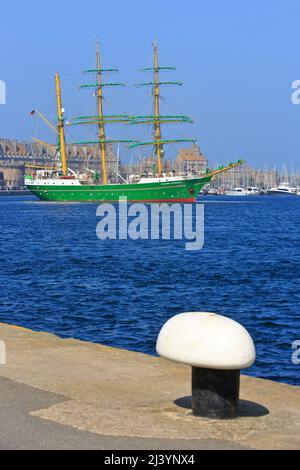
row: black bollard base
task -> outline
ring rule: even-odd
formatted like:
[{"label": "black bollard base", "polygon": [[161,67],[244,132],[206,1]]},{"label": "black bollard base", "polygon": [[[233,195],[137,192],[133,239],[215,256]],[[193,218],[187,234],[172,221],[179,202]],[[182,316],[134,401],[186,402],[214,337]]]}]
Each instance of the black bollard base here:
[{"label": "black bollard base", "polygon": [[192,367],[192,411],[195,416],[217,419],[231,419],[238,416],[239,408],[240,370],[221,370]]}]

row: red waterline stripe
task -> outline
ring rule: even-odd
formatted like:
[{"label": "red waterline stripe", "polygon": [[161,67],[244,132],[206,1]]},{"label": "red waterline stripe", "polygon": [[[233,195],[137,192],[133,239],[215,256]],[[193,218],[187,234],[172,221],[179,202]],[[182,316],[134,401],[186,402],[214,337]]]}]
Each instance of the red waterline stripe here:
[{"label": "red waterline stripe", "polygon": [[[183,199],[180,198],[176,199],[151,199],[135,200],[127,199],[127,201],[122,201],[118,200],[114,201],[110,200],[94,200],[90,199],[86,201],[79,201],[73,200],[75,201],[68,201],[71,202],[98,202],[102,203],[103,202],[107,202],[113,204],[117,204],[118,202],[121,204],[124,202],[137,203],[142,204],[146,204],[164,202],[168,203],[171,202],[188,203],[192,203],[196,202],[196,198],[187,198]],[[59,202],[59,200],[58,200],[54,202]]]},{"label": "red waterline stripe", "polygon": [[[126,202],[143,203],[162,203],[164,202],[169,203],[173,202],[174,203],[192,203],[196,202],[196,198],[175,198],[171,199],[163,199],[145,200],[129,200]],[[121,202],[119,201],[114,201],[117,202]]]},{"label": "red waterline stripe", "polygon": [[176,198],[172,199],[166,199],[144,200],[133,200],[127,199],[127,201],[111,200],[93,200],[89,199],[83,200],[76,200],[50,199],[43,199],[49,202],[55,202],[59,203],[63,202],[76,203],[80,202],[85,203],[121,203],[125,202],[132,203],[194,203],[196,202],[196,198]]}]

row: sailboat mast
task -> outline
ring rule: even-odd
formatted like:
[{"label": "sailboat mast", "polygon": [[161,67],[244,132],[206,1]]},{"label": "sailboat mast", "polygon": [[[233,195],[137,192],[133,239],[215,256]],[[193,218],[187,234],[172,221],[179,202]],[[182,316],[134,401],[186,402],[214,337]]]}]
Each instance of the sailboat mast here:
[{"label": "sailboat mast", "polygon": [[[160,123],[159,94],[159,75],[158,52],[157,43],[155,40],[154,47],[154,59],[155,81],[155,88],[154,92],[155,104],[155,123],[156,141],[159,142],[161,141],[161,128]],[[157,163],[157,167],[158,175],[161,176],[162,172],[162,145],[159,143],[156,144]]]},{"label": "sailboat mast", "polygon": [[59,141],[60,155],[61,153],[62,170],[63,176],[67,176],[67,158],[65,138],[64,129],[64,121],[62,104],[61,95],[61,91],[60,78],[58,72],[55,77],[56,82],[57,108],[58,106],[58,123]]},{"label": "sailboat mast", "polygon": [[106,185],[107,183],[106,156],[105,139],[105,134],[103,118],[103,91],[102,82],[101,67],[100,46],[97,42],[97,71],[98,85],[97,100],[99,120],[100,142],[101,159],[102,165],[102,172],[103,184]]}]

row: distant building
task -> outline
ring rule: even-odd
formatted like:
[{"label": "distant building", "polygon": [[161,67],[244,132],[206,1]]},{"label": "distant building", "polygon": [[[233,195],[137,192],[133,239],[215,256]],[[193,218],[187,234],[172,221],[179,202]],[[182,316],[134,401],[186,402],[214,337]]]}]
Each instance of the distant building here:
[{"label": "distant building", "polygon": [[[37,166],[52,166],[56,164],[60,161],[56,145],[51,146],[36,142],[21,142],[16,140],[0,138],[0,188],[3,189],[7,187],[21,187],[23,184],[23,176],[25,172],[25,166],[30,167],[30,165]],[[81,172],[88,168],[101,174],[101,159],[99,145],[81,145],[83,146],[69,144],[67,147],[69,168],[75,171]],[[118,163],[112,144],[106,144],[107,168],[108,180],[113,181],[117,178],[118,168]]]},{"label": "distant building", "polygon": [[194,144],[192,147],[180,149],[175,162],[175,169],[177,174],[184,174],[188,173],[199,174],[203,174],[206,170],[208,166],[208,161],[206,157],[202,153],[198,145]]}]

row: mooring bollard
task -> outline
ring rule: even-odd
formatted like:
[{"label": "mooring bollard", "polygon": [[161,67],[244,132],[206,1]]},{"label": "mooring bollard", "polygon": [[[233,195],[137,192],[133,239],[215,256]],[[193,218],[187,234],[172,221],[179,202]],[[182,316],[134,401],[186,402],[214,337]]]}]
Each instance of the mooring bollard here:
[{"label": "mooring bollard", "polygon": [[157,340],[157,351],[159,355],[171,360],[192,366],[192,409],[194,415],[204,417],[218,419],[234,418],[238,416],[239,404],[240,370],[251,366],[255,360],[255,348],[252,338],[244,327],[230,318],[212,313],[203,312],[182,313],[172,318],[162,327]]}]

